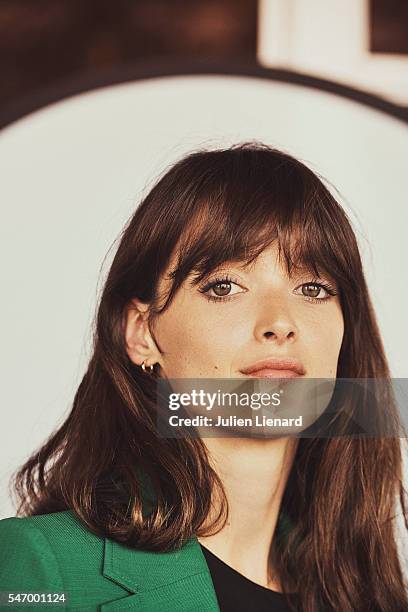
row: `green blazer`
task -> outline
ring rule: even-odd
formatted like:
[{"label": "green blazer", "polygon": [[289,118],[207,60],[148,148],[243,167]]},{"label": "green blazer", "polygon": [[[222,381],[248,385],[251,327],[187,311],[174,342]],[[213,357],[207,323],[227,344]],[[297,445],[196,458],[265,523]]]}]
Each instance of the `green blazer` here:
[{"label": "green blazer", "polygon": [[[70,510],[49,514],[23,518],[9,518],[0,520],[0,590],[16,593],[67,593],[68,601],[64,609],[88,612],[98,610],[105,612],[125,610],[133,610],[140,612],[219,612],[219,607],[209,569],[197,538],[193,536],[180,551],[161,553],[131,549],[109,539],[96,536],[83,525]],[[15,606],[0,609],[40,610],[42,606]],[[46,607],[51,610],[61,609],[61,605]]]}]

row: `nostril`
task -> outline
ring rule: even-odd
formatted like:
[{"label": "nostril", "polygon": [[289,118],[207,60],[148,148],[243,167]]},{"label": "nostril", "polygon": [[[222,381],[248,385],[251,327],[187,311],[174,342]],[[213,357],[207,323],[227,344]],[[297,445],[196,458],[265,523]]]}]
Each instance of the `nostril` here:
[{"label": "nostril", "polygon": [[272,338],[270,337],[276,338],[281,337],[282,339],[286,338],[287,339],[291,339],[295,337],[295,332],[292,330],[287,333],[282,333],[282,335],[276,333],[272,331],[267,331],[262,334],[266,338]]}]

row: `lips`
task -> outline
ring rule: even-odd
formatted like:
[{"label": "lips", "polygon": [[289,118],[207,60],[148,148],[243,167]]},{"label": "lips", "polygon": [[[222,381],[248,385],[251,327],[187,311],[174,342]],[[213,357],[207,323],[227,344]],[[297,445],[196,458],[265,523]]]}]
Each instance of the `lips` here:
[{"label": "lips", "polygon": [[304,375],[305,373],[305,369],[299,360],[292,358],[269,358],[255,363],[247,367],[240,370],[243,374],[258,377],[281,378],[292,378]]}]

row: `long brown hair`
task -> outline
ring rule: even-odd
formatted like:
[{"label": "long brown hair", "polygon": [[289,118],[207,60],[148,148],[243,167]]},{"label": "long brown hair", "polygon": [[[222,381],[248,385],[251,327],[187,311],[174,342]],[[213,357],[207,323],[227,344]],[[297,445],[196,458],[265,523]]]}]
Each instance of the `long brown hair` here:
[{"label": "long brown hair", "polygon": [[[210,466],[203,440],[159,438],[155,423],[155,388],[158,372],[150,377],[132,363],[127,354],[124,334],[125,314],[132,297],[150,304],[150,322],[168,306],[187,275],[194,270],[197,282],[226,260],[251,261],[275,240],[289,270],[300,263],[319,273],[324,270],[339,286],[345,329],[336,376],[346,378],[389,378],[389,372],[363,272],[356,239],[346,214],[320,178],[304,164],[284,153],[261,144],[249,143],[222,150],[197,152],[185,157],[166,172],[138,207],[123,232],[101,296],[95,324],[93,354],[66,421],[14,476],[20,515],[35,515],[71,509],[92,532],[137,548],[164,551],[180,547],[193,535],[203,535],[215,488],[224,501],[211,529],[221,529],[228,513],[221,482]],[[405,515],[400,442],[394,437],[361,438],[339,437],[300,439],[282,506],[293,525],[289,537],[280,540],[275,552],[285,590],[296,590],[304,610],[408,611],[408,603],[393,530],[393,519],[398,495]],[[175,252],[178,260],[171,274],[172,284],[166,304],[158,304],[157,285]],[[150,497],[146,481],[151,483],[155,494]]]}]

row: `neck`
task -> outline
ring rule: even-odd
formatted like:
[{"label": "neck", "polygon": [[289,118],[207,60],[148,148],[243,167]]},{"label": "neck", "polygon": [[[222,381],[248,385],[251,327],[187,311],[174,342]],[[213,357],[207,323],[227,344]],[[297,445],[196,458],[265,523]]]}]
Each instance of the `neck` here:
[{"label": "neck", "polygon": [[[221,531],[213,535],[198,538],[201,543],[227,564],[258,584],[281,591],[279,581],[276,576],[271,577],[269,565],[270,552],[282,498],[296,449],[296,440],[285,438],[270,440],[256,440],[232,438],[207,438],[205,442],[212,466],[222,481],[228,502],[228,521]],[[215,509],[218,501],[214,500]]]}]

